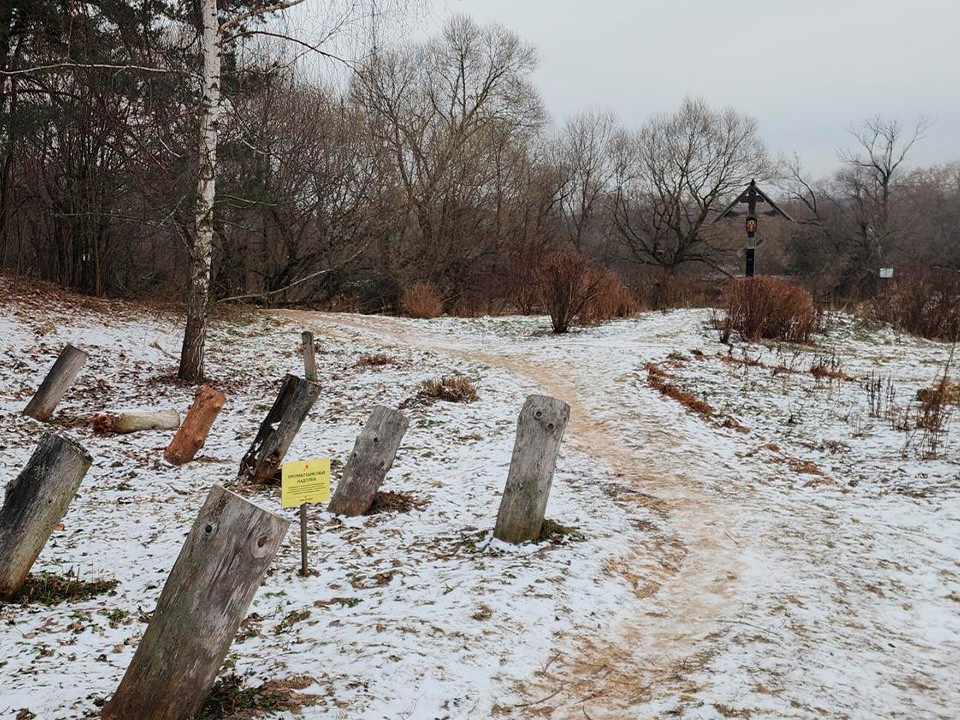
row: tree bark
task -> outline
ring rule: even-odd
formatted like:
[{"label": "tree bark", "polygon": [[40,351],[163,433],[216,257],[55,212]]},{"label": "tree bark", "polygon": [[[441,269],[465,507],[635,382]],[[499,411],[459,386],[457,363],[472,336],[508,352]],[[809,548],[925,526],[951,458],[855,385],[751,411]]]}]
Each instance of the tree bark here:
[{"label": "tree bark", "polygon": [[170,430],[180,428],[180,416],[176,410],[164,410],[160,411],[131,411],[121,413],[114,428],[114,432],[123,434],[140,431],[161,429]]},{"label": "tree bark", "polygon": [[511,543],[537,540],[540,534],[563,433],[569,418],[570,406],[564,402],[547,396],[531,395],[527,399],[518,419],[517,433],[509,472],[499,510],[494,535],[499,540]]},{"label": "tree bark", "polygon": [[55,408],[74,381],[81,368],[88,358],[86,353],[68,344],[64,349],[45,378],[34,396],[23,410],[23,414],[27,415],[41,421],[47,421],[52,415]]},{"label": "tree bark", "polygon": [[388,407],[378,406],[373,411],[358,438],[328,507],[330,513],[351,516],[363,515],[372,505],[376,493],[393,463],[397,451],[408,426],[408,421],[401,413]]},{"label": "tree bark", "polygon": [[205,385],[197,389],[194,401],[178,431],[164,452],[164,458],[168,463],[178,466],[190,462],[204,444],[212,425],[225,403],[225,394]]},{"label": "tree bark", "polygon": [[71,440],[45,432],[23,471],[7,486],[3,506],[0,512],[0,598],[10,597],[19,589],[49,537],[66,512],[68,507],[92,462],[92,457],[80,446]]},{"label": "tree bark", "polygon": [[261,425],[256,437],[241,462],[238,477],[239,482],[265,483],[277,474],[285,454],[321,391],[319,385],[288,374],[285,378],[277,399]]},{"label": "tree bark", "polygon": [[202,24],[203,94],[200,136],[200,158],[195,213],[195,230],[191,255],[191,273],[187,309],[187,317],[178,375],[180,379],[190,382],[202,382],[204,375],[204,359],[213,235],[213,214],[216,191],[215,187],[218,137],[221,103],[220,99],[221,59],[223,37],[218,21],[216,0],[200,0]]},{"label": "tree bark", "polygon": [[186,720],[198,711],[211,688],[242,620],[288,528],[289,521],[215,485],[209,494],[186,540],[166,582],[147,630],[114,696],[104,707],[102,717],[106,720]]}]

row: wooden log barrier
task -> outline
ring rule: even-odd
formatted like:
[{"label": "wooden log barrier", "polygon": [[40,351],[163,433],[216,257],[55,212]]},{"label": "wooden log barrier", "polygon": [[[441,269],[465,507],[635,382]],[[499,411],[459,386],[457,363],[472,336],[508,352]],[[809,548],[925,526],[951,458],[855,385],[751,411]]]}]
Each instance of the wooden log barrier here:
[{"label": "wooden log barrier", "polygon": [[7,486],[3,505],[0,511],[0,598],[8,598],[18,590],[27,577],[31,568],[56,526],[60,522],[92,462],[92,458],[83,447],[68,439],[51,433],[44,433],[22,472]]},{"label": "wooden log barrier", "polygon": [[211,689],[241,622],[288,528],[289,521],[215,485],[211,490],[193,526],[167,579],[150,622],[131,662],[113,697],[103,708],[102,718],[112,720],[185,720],[197,712]]},{"label": "wooden log barrier", "polygon": [[26,415],[41,421],[46,421],[51,417],[57,405],[74,381],[80,370],[88,358],[87,353],[67,344],[34,395],[22,412]]},{"label": "wooden log barrier", "polygon": [[358,516],[364,514],[372,504],[376,493],[393,463],[397,451],[408,426],[408,420],[398,411],[384,406],[376,406],[357,439],[328,507],[328,512],[350,516]]},{"label": "wooden log barrier", "polygon": [[277,474],[285,454],[321,391],[319,385],[288,374],[285,377],[276,401],[261,424],[258,433],[241,462],[237,480],[263,484]]},{"label": "wooden log barrier", "polygon": [[182,425],[164,452],[164,459],[170,464],[179,466],[190,462],[204,445],[212,425],[225,403],[225,394],[203,384],[197,389],[194,401],[190,408]]},{"label": "wooden log barrier", "polygon": [[123,434],[147,430],[172,430],[180,427],[180,416],[176,410],[170,409],[169,410],[147,411],[125,411],[120,414],[114,428],[114,432]]},{"label": "wooden log barrier", "polygon": [[503,541],[513,543],[538,540],[541,530],[563,433],[569,418],[570,408],[568,404],[548,396],[532,395],[527,398],[518,420],[517,433],[509,472],[501,502],[493,537]]}]

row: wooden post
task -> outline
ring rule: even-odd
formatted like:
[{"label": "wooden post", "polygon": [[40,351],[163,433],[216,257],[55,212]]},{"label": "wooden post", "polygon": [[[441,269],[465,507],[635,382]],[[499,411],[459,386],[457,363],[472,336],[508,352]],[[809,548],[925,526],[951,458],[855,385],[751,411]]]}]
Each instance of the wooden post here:
[{"label": "wooden post", "polygon": [[328,507],[330,513],[355,516],[363,515],[372,505],[376,493],[393,463],[397,451],[408,426],[408,421],[399,411],[383,406],[376,406],[357,439],[352,453],[348,461]]},{"label": "wooden post", "polygon": [[132,660],[113,697],[103,708],[102,718],[112,720],[185,720],[197,712],[211,689],[241,622],[288,528],[289,521],[215,485],[210,492],[165,583],[151,620]]},{"label": "wooden post", "polygon": [[237,480],[258,483],[266,482],[278,472],[285,454],[321,391],[319,385],[287,374],[276,401],[261,424],[257,435],[241,462]]},{"label": "wooden post", "polygon": [[302,348],[305,374],[304,375],[305,379],[311,382],[318,382],[313,334],[309,331],[302,331]]},{"label": "wooden post", "polygon": [[35,394],[24,409],[23,414],[44,422],[49,419],[53,413],[55,408],[74,381],[81,368],[88,358],[86,353],[68,344],[61,353]]},{"label": "wooden post", "polygon": [[18,590],[28,575],[33,564],[55,528],[62,518],[92,462],[92,458],[81,446],[70,440],[51,433],[44,433],[23,471],[7,486],[3,506],[0,512],[0,598],[10,597]]},{"label": "wooden post", "polygon": [[301,556],[301,565],[300,576],[307,576],[309,571],[307,535],[307,503],[302,503],[299,508],[300,528]]},{"label": "wooden post", "polygon": [[180,416],[176,410],[170,409],[169,410],[147,411],[129,411],[121,413],[114,427],[114,432],[123,434],[147,430],[172,430],[180,427]]},{"label": "wooden post", "polygon": [[569,418],[570,408],[568,404],[548,396],[531,395],[527,399],[519,416],[517,432],[510,468],[493,536],[499,540],[512,543],[537,540],[540,534],[563,433]]},{"label": "wooden post", "polygon": [[177,466],[190,462],[204,444],[212,425],[225,403],[225,394],[203,384],[197,389],[194,400],[182,425],[164,452],[164,459],[169,463]]}]

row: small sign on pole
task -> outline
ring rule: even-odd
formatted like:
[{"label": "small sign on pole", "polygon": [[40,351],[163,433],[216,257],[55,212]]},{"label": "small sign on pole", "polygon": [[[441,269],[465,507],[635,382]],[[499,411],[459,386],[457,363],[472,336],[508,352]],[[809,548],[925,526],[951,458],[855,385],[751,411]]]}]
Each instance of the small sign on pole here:
[{"label": "small sign on pole", "polygon": [[306,531],[306,509],[308,503],[322,503],[330,500],[330,476],[331,462],[329,458],[319,458],[310,460],[283,463],[281,467],[281,504],[284,509],[296,506],[300,506],[301,575],[305,577],[309,573],[308,562],[308,551]]},{"label": "small sign on pole", "polygon": [[882,279],[889,279],[893,278],[894,274],[894,268],[879,268],[879,277]]}]

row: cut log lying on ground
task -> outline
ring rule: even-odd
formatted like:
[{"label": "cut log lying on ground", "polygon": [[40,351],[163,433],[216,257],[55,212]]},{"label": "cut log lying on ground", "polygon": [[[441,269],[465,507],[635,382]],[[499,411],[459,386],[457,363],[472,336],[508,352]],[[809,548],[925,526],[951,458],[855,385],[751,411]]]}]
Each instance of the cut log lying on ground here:
[{"label": "cut log lying on ground", "polygon": [[24,409],[23,414],[45,422],[52,416],[56,406],[70,387],[88,357],[86,353],[68,344],[64,349],[50,370],[33,397]]},{"label": "cut log lying on ground", "polygon": [[241,461],[237,479],[242,482],[263,483],[273,478],[277,474],[287,450],[292,442],[320,393],[320,385],[289,374],[285,377],[276,401],[261,424],[257,435]]},{"label": "cut log lying on ground", "polygon": [[501,502],[493,537],[505,542],[514,543],[538,540],[541,530],[563,433],[569,417],[570,408],[568,404],[548,396],[531,395],[527,399],[518,419],[517,433],[509,472]]},{"label": "cut log lying on ground", "polygon": [[7,486],[3,506],[0,512],[0,598],[10,597],[18,590],[28,575],[31,568],[56,526],[60,522],[92,462],[91,456],[78,443],[51,433],[44,433],[23,471]]},{"label": "cut log lying on ground", "polygon": [[178,411],[172,409],[157,411],[135,411],[121,412],[112,431],[118,433],[128,433],[147,430],[172,430],[180,427],[180,417]]},{"label": "cut log lying on ground", "polygon": [[330,513],[351,516],[363,515],[371,506],[376,493],[393,463],[397,451],[408,426],[408,421],[401,413],[388,407],[378,406],[373,411],[358,438],[328,507]]},{"label": "cut log lying on ground", "polygon": [[194,401],[182,425],[164,452],[164,459],[171,464],[180,465],[190,462],[204,444],[212,425],[225,403],[224,394],[204,384],[197,389]]},{"label": "cut log lying on ground", "polygon": [[165,583],[152,618],[118,689],[102,711],[104,720],[186,720],[197,712],[212,687],[242,620],[276,553],[289,525],[288,519],[262,509],[216,484],[209,494]]}]

